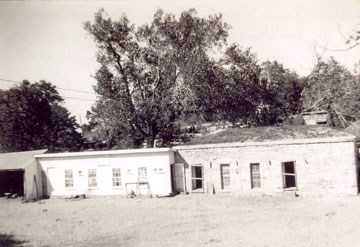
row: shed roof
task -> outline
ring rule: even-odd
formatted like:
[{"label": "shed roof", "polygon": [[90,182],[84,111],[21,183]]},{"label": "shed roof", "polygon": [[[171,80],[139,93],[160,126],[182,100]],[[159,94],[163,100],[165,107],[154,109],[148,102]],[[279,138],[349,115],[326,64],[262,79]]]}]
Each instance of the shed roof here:
[{"label": "shed roof", "polygon": [[203,136],[197,137],[188,143],[188,145],[207,144],[223,143],[236,142],[261,142],[274,141],[299,140],[321,138],[355,138],[355,136],[338,130],[333,128],[321,126],[313,126],[300,125],[296,126],[290,126],[268,127],[246,128],[232,128],[212,134],[211,133]]},{"label": "shed roof", "polygon": [[0,153],[0,170],[18,170],[25,169],[25,167],[34,161],[35,161],[34,155],[42,154],[46,152],[48,150],[36,150],[32,151],[16,152],[4,153]]}]

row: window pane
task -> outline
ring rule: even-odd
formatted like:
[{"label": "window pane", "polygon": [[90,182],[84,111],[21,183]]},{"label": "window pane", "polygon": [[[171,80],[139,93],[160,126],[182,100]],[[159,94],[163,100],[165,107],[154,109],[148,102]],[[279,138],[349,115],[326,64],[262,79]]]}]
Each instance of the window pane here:
[{"label": "window pane", "polygon": [[284,169],[284,173],[288,173],[295,174],[295,171],[294,162],[285,162],[284,164],[283,162]]},{"label": "window pane", "polygon": [[289,175],[285,175],[285,188],[287,188],[296,187],[296,183],[295,176]]},{"label": "window pane", "polygon": [[65,170],[65,178],[73,178],[73,171],[71,170]]}]

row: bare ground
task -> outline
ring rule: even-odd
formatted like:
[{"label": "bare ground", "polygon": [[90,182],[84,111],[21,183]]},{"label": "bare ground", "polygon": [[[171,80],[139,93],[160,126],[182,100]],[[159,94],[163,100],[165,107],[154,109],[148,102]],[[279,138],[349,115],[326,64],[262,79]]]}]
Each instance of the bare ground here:
[{"label": "bare ground", "polygon": [[30,203],[23,203],[19,200],[0,198],[0,246],[149,246],[260,246],[275,246],[279,247],[298,246],[359,246],[360,230],[360,197],[314,198],[306,198],[289,196],[261,197],[248,197],[232,195],[182,195],[170,198],[92,198],[73,200],[53,199]]}]

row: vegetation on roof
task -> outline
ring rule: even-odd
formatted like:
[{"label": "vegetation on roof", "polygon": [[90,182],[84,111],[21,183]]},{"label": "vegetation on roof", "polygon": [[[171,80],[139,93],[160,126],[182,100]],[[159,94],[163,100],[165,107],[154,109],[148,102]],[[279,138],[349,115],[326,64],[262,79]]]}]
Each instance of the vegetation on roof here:
[{"label": "vegetation on roof", "polygon": [[212,133],[198,137],[196,137],[186,144],[188,145],[201,144],[210,144],[232,142],[254,142],[271,141],[278,140],[301,139],[315,138],[328,137],[334,137],[349,136],[348,134],[329,127],[319,126],[281,126],[277,127],[268,127],[246,128],[230,128],[216,133]]}]

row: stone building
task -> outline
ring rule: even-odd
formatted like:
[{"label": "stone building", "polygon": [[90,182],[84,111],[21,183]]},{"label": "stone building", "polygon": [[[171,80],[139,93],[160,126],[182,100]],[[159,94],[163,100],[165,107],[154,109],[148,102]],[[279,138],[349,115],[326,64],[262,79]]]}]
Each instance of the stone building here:
[{"label": "stone building", "polygon": [[326,127],[316,126],[298,126],[294,127],[275,127],[244,129],[228,129],[219,133],[195,140],[192,145],[176,147],[177,152],[175,162],[184,164],[184,191],[192,193],[197,192],[255,194],[274,194],[295,191],[299,195],[317,196],[330,195],[357,195],[358,191],[357,173],[358,167],[355,150],[355,136]]}]

